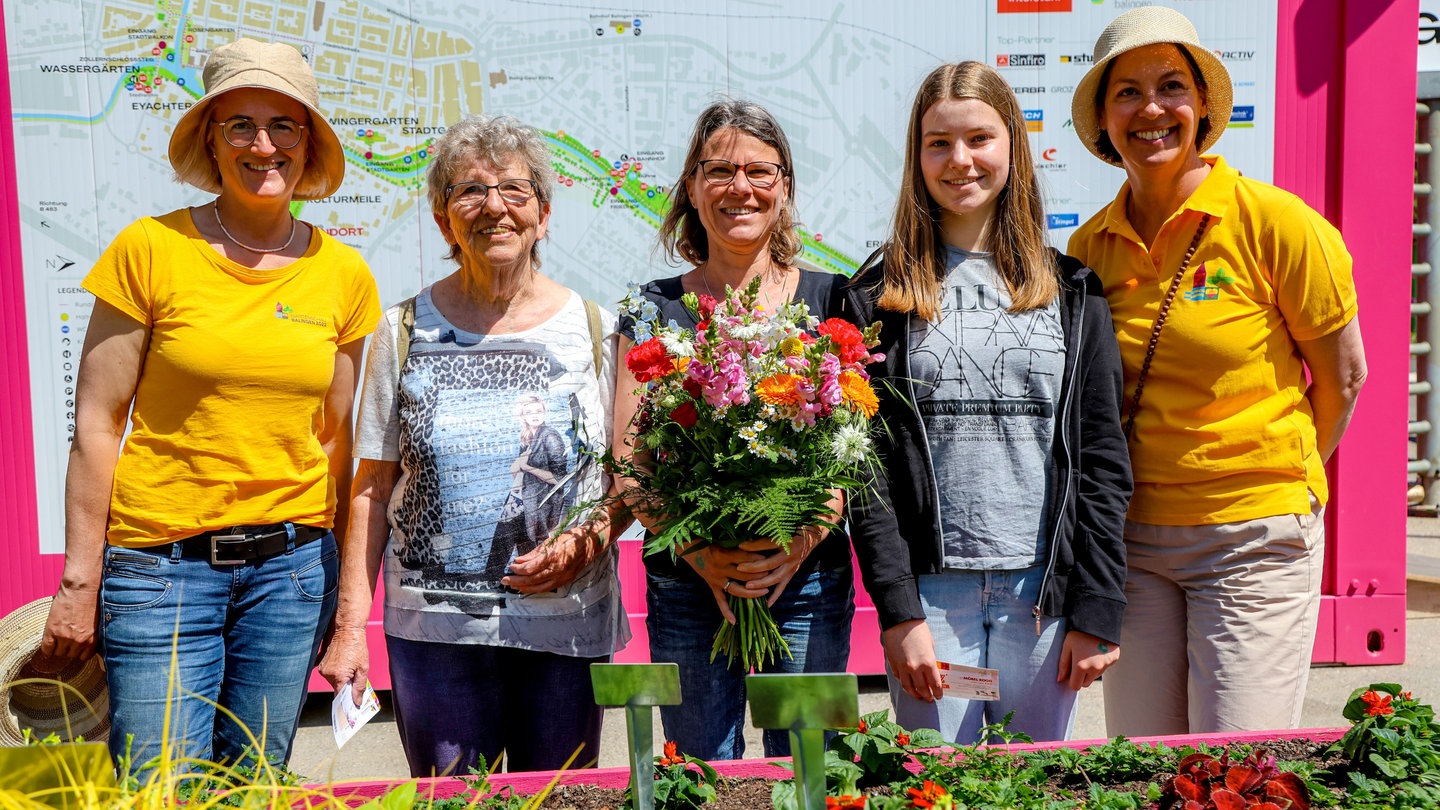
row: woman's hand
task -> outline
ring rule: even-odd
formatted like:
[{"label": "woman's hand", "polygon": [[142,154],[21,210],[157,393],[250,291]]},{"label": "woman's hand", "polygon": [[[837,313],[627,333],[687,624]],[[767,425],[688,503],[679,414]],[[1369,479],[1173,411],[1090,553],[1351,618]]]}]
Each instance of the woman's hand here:
[{"label": "woman's hand", "polygon": [[1117,662],[1120,656],[1119,645],[1108,642],[1098,637],[1076,630],[1069,630],[1063,641],[1056,682],[1067,684],[1071,690],[1078,691],[1091,685],[1104,671]]},{"label": "woman's hand", "polygon": [[353,702],[358,706],[362,701],[368,680],[369,659],[365,629],[336,629],[330,637],[327,648],[317,668],[320,673],[336,690],[347,683],[351,686]]},{"label": "woman's hand", "polygon": [[[63,579],[51,605],[40,648],[40,658],[37,662],[40,668],[58,672],[68,660],[86,661],[95,654],[98,617],[99,582],[71,582]],[[44,659],[56,659],[53,666],[47,667]]]},{"label": "woman's hand", "polygon": [[555,590],[572,583],[599,554],[608,533],[608,526],[604,520],[590,522],[558,534],[531,551],[516,558],[510,566],[510,573],[502,578],[501,584],[527,594],[541,593]]},{"label": "woman's hand", "polygon": [[932,635],[923,619],[915,619],[892,626],[882,632],[882,645],[890,668],[905,693],[918,700],[931,703],[943,697],[942,685],[937,666]]},{"label": "woman's hand", "polygon": [[743,598],[761,598],[767,595],[767,589],[753,587],[748,581],[755,575],[741,569],[741,565],[761,563],[768,558],[761,554],[741,548],[726,549],[718,546],[710,545],[696,551],[682,554],[682,559],[689,563],[710,588],[722,615],[727,622],[734,625],[737,619],[729,607],[728,596]]},{"label": "woman's hand", "polygon": [[809,526],[804,528],[793,538],[788,552],[781,552],[778,545],[769,539],[753,540],[742,543],[739,547],[743,551],[759,553],[765,555],[759,560],[741,563],[736,570],[748,580],[744,584],[747,591],[764,590],[768,592],[767,606],[774,606],[805,559],[820,544],[828,531],[828,527]]}]

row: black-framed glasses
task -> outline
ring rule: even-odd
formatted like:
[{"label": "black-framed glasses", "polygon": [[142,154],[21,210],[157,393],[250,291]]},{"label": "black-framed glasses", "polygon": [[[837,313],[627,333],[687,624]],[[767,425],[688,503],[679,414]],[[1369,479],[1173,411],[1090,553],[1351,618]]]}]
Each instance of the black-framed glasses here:
[{"label": "black-framed glasses", "polygon": [[471,181],[452,184],[445,188],[447,201],[462,207],[472,207],[482,205],[488,196],[490,190],[495,189],[504,202],[514,205],[524,205],[538,193],[538,187],[533,180],[521,178],[505,179],[494,185],[475,181]]},{"label": "black-framed glasses", "polygon": [[785,167],[776,163],[765,161],[754,161],[742,165],[723,159],[700,160],[696,168],[707,182],[713,185],[728,185],[733,182],[738,172],[743,172],[750,185],[759,188],[770,188],[785,175]]},{"label": "black-framed glasses", "polygon": [[302,138],[305,126],[288,118],[281,118],[273,120],[266,126],[259,125],[249,118],[237,116],[222,122],[210,122],[221,128],[222,135],[228,143],[237,148],[244,148],[253,144],[261,130],[265,130],[272,145],[281,149],[288,149],[297,146]]}]

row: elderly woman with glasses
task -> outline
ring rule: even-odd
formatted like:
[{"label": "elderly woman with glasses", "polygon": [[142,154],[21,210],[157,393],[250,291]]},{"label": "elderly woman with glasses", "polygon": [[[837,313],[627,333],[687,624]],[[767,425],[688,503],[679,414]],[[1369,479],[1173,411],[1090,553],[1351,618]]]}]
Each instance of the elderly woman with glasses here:
[{"label": "elderly woman with glasses", "polygon": [[[713,546],[675,558],[663,553],[645,557],[648,614],[647,625],[652,661],[678,663],[684,706],[661,707],[665,733],[683,752],[709,760],[742,758],[746,673],[720,656],[711,661],[711,641],[720,620],[735,621],[726,596],[766,599],[789,650],[768,672],[840,672],[846,668],[854,603],[849,538],[839,530],[804,529],[784,554],[770,539],[756,539],[731,550]],[[660,317],[693,329],[697,322],[680,301],[684,293],[722,297],[727,287],[741,288],[760,278],[759,301],[769,309],[793,300],[806,302],[812,315],[826,319],[843,277],[798,268],[795,263],[802,247],[796,227],[791,151],[787,138],[769,111],[752,102],[726,99],[707,106],[697,121],[668,213],[661,226],[661,242],[671,259],[688,261],[694,268],[682,275],[651,281],[640,293],[658,308]],[[622,363],[616,389],[615,436],[629,435],[642,387]],[[766,756],[789,755],[788,731],[766,731],[763,738]],[[627,318],[621,329],[621,352],[634,345],[634,323]],[[628,438],[616,447],[616,455],[633,452]],[[839,493],[831,506],[840,509]]]},{"label": "elderly woman with glasses", "polygon": [[615,547],[606,545],[608,521],[603,513],[576,519],[572,507],[600,499],[609,484],[595,455],[607,446],[614,375],[614,317],[540,272],[539,242],[547,233],[555,179],[547,146],[541,134],[510,117],[474,116],[453,124],[433,146],[427,181],[432,214],[460,268],[387,312],[368,357],[354,450],[358,463],[334,637],[320,670],[337,688],[349,683],[358,704],[368,669],[365,628],[382,559],[385,573],[384,625],[398,728],[412,774],[466,773],[505,758],[508,771],[559,769],[579,749],[574,765],[593,765],[598,755],[601,714],[591,695],[589,664],[606,661],[629,637],[618,586]]},{"label": "elderly woman with glasses", "polygon": [[134,222],[118,235],[83,282],[96,298],[79,367],[75,434],[66,481],[66,562],[41,649],[62,659],[89,658],[100,634],[110,693],[112,753],[141,767],[157,755],[237,763],[256,739],[270,762],[287,760],[310,670],[335,607],[338,532],[345,522],[336,494],[349,487],[351,409],[363,343],[380,315],[374,279],[358,253],[291,215],[292,202],[328,197],[339,188],[346,167],[342,146],[318,108],[318,84],[302,56],[293,46],[242,39],[212,51],[202,75],[207,94],[180,119],[170,136],[169,157],[178,180],[215,195],[212,201]]}]

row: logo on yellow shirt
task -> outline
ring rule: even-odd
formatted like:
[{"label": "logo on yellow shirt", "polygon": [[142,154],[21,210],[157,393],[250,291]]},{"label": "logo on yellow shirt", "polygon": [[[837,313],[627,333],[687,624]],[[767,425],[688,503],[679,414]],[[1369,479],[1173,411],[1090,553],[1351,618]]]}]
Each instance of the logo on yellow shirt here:
[{"label": "logo on yellow shirt", "polygon": [[288,320],[292,322],[318,326],[328,326],[329,324],[326,319],[296,313],[292,307],[277,301],[274,312],[274,317],[283,320]]},{"label": "logo on yellow shirt", "polygon": [[1202,263],[1193,271],[1191,287],[1184,292],[1184,299],[1191,301],[1208,301],[1217,300],[1220,296],[1222,286],[1228,286],[1234,283],[1235,279],[1219,261],[1213,261],[1206,263]]}]

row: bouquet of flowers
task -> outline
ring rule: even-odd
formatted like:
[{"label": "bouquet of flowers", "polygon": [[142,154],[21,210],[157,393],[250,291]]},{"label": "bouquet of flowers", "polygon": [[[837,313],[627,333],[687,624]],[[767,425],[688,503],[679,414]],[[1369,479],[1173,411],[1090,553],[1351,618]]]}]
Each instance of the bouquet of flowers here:
[{"label": "bouquet of flowers", "polygon": [[[633,290],[620,307],[636,319],[635,344],[624,360],[643,388],[633,427],[634,458],[616,462],[616,472],[634,482],[621,495],[655,518],[644,553],[692,553],[710,545],[732,548],[752,539],[769,538],[787,553],[792,539],[804,526],[827,528],[839,518],[829,504],[834,488],[859,489],[874,467],[875,455],[869,432],[879,402],[863,367],[884,357],[869,352],[878,342],[879,323],[862,330],[839,318],[818,323],[804,303],[787,303],[770,312],[757,304],[759,278],[742,290],[727,289],[723,301],[687,292],[682,301],[699,322],[694,331],[659,323],[656,307]],[[721,623],[710,658],[724,652],[732,664],[737,654],[745,672],[789,653],[764,599],[728,597],[737,624]]]}]

